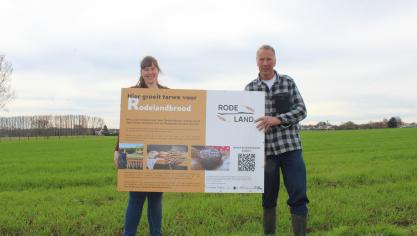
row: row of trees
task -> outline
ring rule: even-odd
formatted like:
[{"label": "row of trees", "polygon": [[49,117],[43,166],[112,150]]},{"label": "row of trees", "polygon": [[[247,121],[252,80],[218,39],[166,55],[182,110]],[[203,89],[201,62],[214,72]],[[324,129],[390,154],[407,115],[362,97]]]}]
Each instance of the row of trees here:
[{"label": "row of trees", "polygon": [[381,121],[377,121],[375,122],[371,121],[365,124],[357,124],[351,121],[345,122],[340,125],[333,125],[326,121],[321,121],[319,122],[315,125],[307,125],[303,126],[303,129],[310,130],[341,130],[364,129],[372,129],[387,128],[410,127],[416,127],[417,125],[417,124],[413,123],[409,124],[405,124],[401,119],[400,117],[396,116],[397,117],[392,117],[389,119],[384,119]]},{"label": "row of trees", "polygon": [[372,122],[372,121],[365,124],[355,124],[354,122],[350,121],[344,123],[340,125],[335,127],[335,129],[369,129],[388,128],[397,128],[404,124],[402,121],[400,117],[392,117],[389,119],[383,119],[382,121]]},{"label": "row of trees", "polygon": [[104,119],[97,117],[92,117],[85,115],[59,115],[55,116],[51,115],[43,115],[39,116],[27,116],[5,117],[0,117],[0,137],[24,137],[47,136],[58,136],[81,135],[94,135],[96,130],[100,130],[104,124]]}]

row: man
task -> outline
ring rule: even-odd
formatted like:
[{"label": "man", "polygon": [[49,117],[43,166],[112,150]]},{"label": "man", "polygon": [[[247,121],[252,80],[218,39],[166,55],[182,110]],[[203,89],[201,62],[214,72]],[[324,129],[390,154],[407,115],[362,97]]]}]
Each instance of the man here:
[{"label": "man", "polygon": [[278,74],[274,69],[276,62],[275,50],[270,45],[263,45],[258,50],[256,55],[257,65],[259,69],[259,73],[258,77],[246,86],[244,90],[253,91],[265,91],[265,116],[256,119],[257,128],[265,132],[265,174],[264,185],[265,190],[262,196],[263,216],[263,226],[265,235],[275,235],[276,209],[277,201],[280,184],[280,175],[279,170],[281,169],[285,186],[289,195],[287,202],[290,208],[292,219],[292,226],[294,235],[306,235],[307,215],[308,211],[307,206],[308,200],[306,192],[306,173],[305,164],[302,157],[302,150],[301,141],[299,135],[299,127],[298,122],[302,120],[306,117],[306,109],[302,98],[293,79],[286,75]]}]

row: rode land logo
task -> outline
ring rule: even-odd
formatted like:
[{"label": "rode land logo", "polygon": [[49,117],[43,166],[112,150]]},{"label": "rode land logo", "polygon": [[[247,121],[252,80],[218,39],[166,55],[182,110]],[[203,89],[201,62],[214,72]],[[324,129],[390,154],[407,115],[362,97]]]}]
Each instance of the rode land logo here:
[{"label": "rode land logo", "polygon": [[255,110],[251,107],[246,105],[230,104],[219,104],[217,108],[218,113],[217,114],[217,118],[222,121],[225,122],[254,122],[254,116],[253,118],[254,112]]}]

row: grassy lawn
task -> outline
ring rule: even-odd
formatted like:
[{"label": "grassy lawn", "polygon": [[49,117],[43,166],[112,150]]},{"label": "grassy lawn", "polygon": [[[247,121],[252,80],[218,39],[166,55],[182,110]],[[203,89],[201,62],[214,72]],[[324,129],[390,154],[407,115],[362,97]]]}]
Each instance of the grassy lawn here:
[{"label": "grassy lawn", "polygon": [[[307,166],[309,203],[309,235],[417,235],[417,128],[344,131],[320,131],[302,132],[305,162]],[[112,155],[115,142],[115,137],[82,137],[78,138],[59,138],[20,140],[0,140],[0,235],[121,235],[127,198],[127,193],[116,191],[116,174],[112,162]],[[192,193],[165,193],[163,203],[163,231],[165,235],[262,235],[261,194],[214,194]],[[286,191],[280,191],[277,228],[279,235],[291,235],[289,214],[286,204]],[[139,235],[148,235],[146,215],[143,215]]]}]

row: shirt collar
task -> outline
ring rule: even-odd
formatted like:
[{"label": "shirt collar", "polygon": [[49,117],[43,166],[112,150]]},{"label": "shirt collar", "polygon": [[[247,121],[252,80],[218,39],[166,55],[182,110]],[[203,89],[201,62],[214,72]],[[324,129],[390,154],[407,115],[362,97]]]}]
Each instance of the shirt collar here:
[{"label": "shirt collar", "polygon": [[[274,71],[275,75],[275,79],[276,81],[274,82],[278,82],[279,80],[279,75],[275,69]],[[259,86],[260,85],[262,84],[262,80],[260,78],[259,73],[257,79],[258,80],[256,80]]]}]

